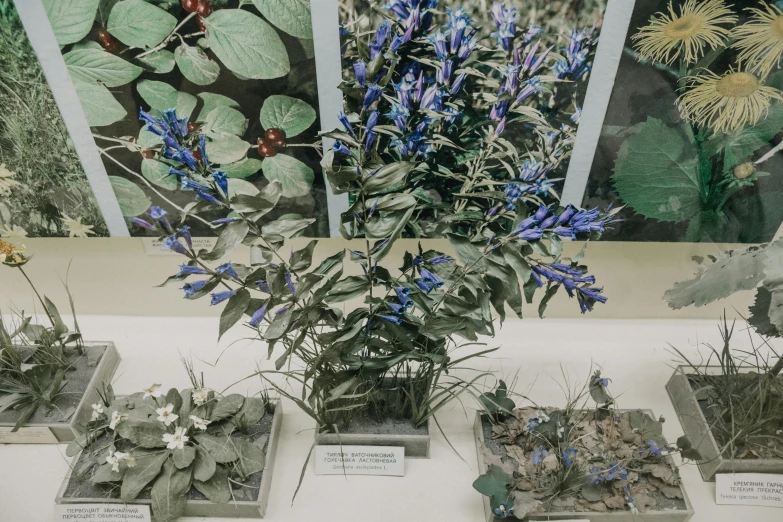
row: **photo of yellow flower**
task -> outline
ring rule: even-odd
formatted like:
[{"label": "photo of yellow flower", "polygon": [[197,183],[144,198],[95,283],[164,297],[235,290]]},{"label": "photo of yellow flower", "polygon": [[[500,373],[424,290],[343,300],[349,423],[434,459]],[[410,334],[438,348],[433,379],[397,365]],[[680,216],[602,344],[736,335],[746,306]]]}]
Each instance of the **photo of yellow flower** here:
[{"label": "photo of yellow flower", "polygon": [[754,125],[767,116],[772,100],[783,100],[783,92],[765,85],[760,79],[753,74],[745,71],[730,71],[723,75],[716,74],[711,71],[706,70],[697,75],[686,77],[687,87],[678,100],[678,105],[684,116],[698,126],[707,127],[716,132],[733,132]]},{"label": "photo of yellow flower", "polygon": [[703,56],[706,50],[712,50],[724,44],[731,29],[723,26],[736,23],[737,17],[723,0],[688,0],[681,4],[677,14],[673,0],[668,4],[668,14],[660,13],[646,26],[641,28],[632,38],[641,57],[670,65],[682,56],[686,63],[693,63]]},{"label": "photo of yellow flower", "polygon": [[730,33],[734,43],[730,46],[740,52],[737,58],[738,62],[744,64],[748,70],[757,74],[763,78],[779,67],[783,50],[783,11],[775,5],[762,2],[762,8],[746,9],[753,14],[752,18],[746,23],[737,27]]}]

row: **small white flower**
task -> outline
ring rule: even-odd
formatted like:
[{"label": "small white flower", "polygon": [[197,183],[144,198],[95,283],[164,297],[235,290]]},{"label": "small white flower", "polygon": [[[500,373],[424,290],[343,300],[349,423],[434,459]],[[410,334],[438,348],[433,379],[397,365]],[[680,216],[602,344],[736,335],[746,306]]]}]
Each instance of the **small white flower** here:
[{"label": "small white flower", "polygon": [[122,421],[127,419],[129,417],[125,414],[120,414],[119,412],[115,411],[112,414],[111,421],[109,425],[109,429],[114,430],[115,430],[118,423]]},{"label": "small white flower", "polygon": [[144,393],[143,398],[154,397],[152,398],[157,398],[162,396],[162,392],[158,391],[161,386],[160,384],[154,384],[147,388],[143,389]]},{"label": "small white flower", "polygon": [[558,421],[557,426],[557,430],[558,438],[561,439],[563,438],[565,430],[565,429]]},{"label": "small white flower", "polygon": [[182,427],[178,427],[173,434],[167,433],[162,436],[163,442],[167,443],[167,449],[183,449],[185,443],[190,439],[186,434],[186,428]]},{"label": "small white flower", "polygon": [[536,416],[540,419],[541,423],[545,423],[550,421],[550,417],[547,415],[542,411],[536,411]]},{"label": "small white flower", "polygon": [[127,453],[110,451],[108,456],[106,458],[106,462],[112,465],[112,471],[119,472],[119,466],[121,462],[126,461],[129,467],[134,467],[130,465],[129,460],[133,460],[133,464],[135,467],[135,459],[133,459]]},{"label": "small white flower", "polygon": [[205,388],[193,390],[192,395],[193,402],[198,406],[202,405],[207,402],[209,390]]},{"label": "small white flower", "polygon": [[193,423],[195,428],[198,429],[202,430],[206,430],[211,421],[205,420],[194,415],[190,415],[190,419]]},{"label": "small white flower", "polygon": [[100,418],[100,417],[104,412],[103,404],[99,403],[96,403],[91,405],[93,411],[92,412],[91,420],[94,421]]},{"label": "small white flower", "polygon": [[95,232],[93,231],[94,225],[88,225],[81,222],[81,218],[74,219],[63,213],[61,221],[67,230],[70,238],[86,238],[89,234],[95,235]]},{"label": "small white flower", "polygon": [[125,459],[127,467],[131,468],[136,466],[137,463],[135,458],[133,456],[129,455]]},{"label": "small white flower", "polygon": [[175,421],[180,417],[173,413],[174,408],[174,404],[167,404],[165,407],[156,409],[156,413],[160,416],[156,419],[164,423],[164,425],[168,427]]}]

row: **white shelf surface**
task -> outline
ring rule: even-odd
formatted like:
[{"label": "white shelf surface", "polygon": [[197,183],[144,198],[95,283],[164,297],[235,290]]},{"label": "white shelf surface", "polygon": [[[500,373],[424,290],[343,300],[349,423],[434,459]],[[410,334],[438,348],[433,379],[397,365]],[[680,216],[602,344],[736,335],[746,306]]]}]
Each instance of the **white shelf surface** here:
[{"label": "white shelf surface", "polygon": [[[667,342],[695,355],[697,341],[720,344],[716,321],[682,320],[592,320],[587,316],[581,319],[507,321],[497,338],[487,340],[490,346],[502,346],[493,356],[476,361],[476,368],[497,370],[509,379],[518,373],[518,388],[542,405],[562,405],[563,370],[573,385],[586,379],[591,364],[602,367],[621,408],[648,408],[667,419],[663,432],[672,441],[682,433],[664,386],[672,372],[673,360]],[[349,522],[373,519],[378,522],[417,521],[481,522],[482,498],[470,485],[478,475],[472,429],[474,406],[465,396],[465,410],[458,406],[437,415],[442,427],[463,460],[452,451],[440,433],[433,434],[432,459],[406,461],[406,477],[315,476],[309,467],[295,504],[290,504],[305,457],[313,441],[313,422],[292,403],[284,404],[285,413],[266,520],[282,522],[308,520]],[[273,368],[275,357],[266,361],[266,345],[239,338],[245,334],[239,328],[216,346],[217,319],[153,317],[83,316],[78,320],[87,340],[113,340],[123,357],[114,383],[117,394],[132,393],[155,382],[167,387],[187,387],[189,383],[180,363],[180,356],[192,357],[206,377],[207,385],[218,390],[250,374],[255,367]],[[41,522],[53,520],[54,498],[69,466],[64,446],[0,445],[0,522]],[[739,520],[779,522],[783,517],[782,509],[714,505],[715,484],[702,482],[695,466],[685,466],[680,471],[696,512],[693,522],[733,522]],[[242,394],[259,391],[261,384],[255,379],[236,385],[233,390]],[[741,330],[736,334],[737,348],[749,346],[748,335]],[[205,363],[213,363],[223,352],[214,368]]]}]

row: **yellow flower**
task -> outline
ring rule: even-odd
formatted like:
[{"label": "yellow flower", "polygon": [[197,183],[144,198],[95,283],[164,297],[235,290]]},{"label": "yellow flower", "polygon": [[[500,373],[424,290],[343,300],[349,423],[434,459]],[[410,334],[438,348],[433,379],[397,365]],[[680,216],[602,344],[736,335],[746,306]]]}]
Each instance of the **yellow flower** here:
[{"label": "yellow flower", "polygon": [[737,16],[725,5],[723,0],[687,0],[680,6],[679,15],[675,13],[672,1],[668,5],[669,15],[662,12],[652,19],[650,25],[641,28],[631,39],[635,41],[634,45],[641,57],[670,65],[682,55],[685,63],[693,63],[703,55],[706,47],[713,49],[724,44],[730,30],[719,25],[737,23]]},{"label": "yellow flower", "polygon": [[0,164],[0,196],[6,195],[10,194],[13,189],[22,185],[22,184],[10,178],[12,178],[16,174],[7,168],[5,164]]},{"label": "yellow flower", "polygon": [[747,10],[754,14],[749,22],[735,28],[730,35],[736,40],[731,47],[739,51],[738,60],[748,70],[756,73],[762,77],[766,77],[772,70],[778,66],[783,52],[783,12],[776,6],[763,3],[765,10],[753,8]]},{"label": "yellow flower", "polygon": [[77,219],[74,219],[63,213],[63,217],[62,220],[69,233],[69,237],[74,238],[86,238],[90,234],[95,234],[92,230],[94,226],[81,223],[81,218]]},{"label": "yellow flower", "polygon": [[767,114],[772,99],[783,101],[783,92],[764,85],[759,78],[748,72],[731,70],[721,76],[706,70],[701,74],[686,78],[687,89],[680,97],[677,103],[680,110],[686,118],[700,126],[706,126],[717,132],[732,132],[755,124]]},{"label": "yellow flower", "polygon": [[20,240],[27,237],[27,231],[22,227],[15,225],[9,225],[7,226],[0,226],[0,237],[4,238],[9,239],[13,242]]},{"label": "yellow flower", "polygon": [[17,246],[4,240],[0,239],[0,263],[12,266],[20,265],[24,264],[27,260],[22,254],[25,250],[25,246],[21,245]]}]

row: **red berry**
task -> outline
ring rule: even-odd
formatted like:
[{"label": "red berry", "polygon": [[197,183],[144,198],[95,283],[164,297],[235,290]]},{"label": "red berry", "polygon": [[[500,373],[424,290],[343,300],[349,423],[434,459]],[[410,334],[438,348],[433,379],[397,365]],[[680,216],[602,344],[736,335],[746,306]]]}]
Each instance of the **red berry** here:
[{"label": "red berry", "polygon": [[198,125],[196,123],[192,122],[188,122],[187,126],[188,132],[192,132],[196,130],[198,127]]},{"label": "red berry", "polygon": [[286,136],[284,131],[280,129],[274,128],[269,128],[265,133],[265,140],[277,146],[285,146],[285,140]]},{"label": "red berry", "polygon": [[201,153],[199,149],[196,149],[192,151],[192,153],[195,159],[200,162],[202,161],[202,157]]},{"label": "red berry", "polygon": [[260,138],[258,140],[258,152],[262,157],[266,158],[270,158],[275,156],[277,152],[274,145]]},{"label": "red berry", "polygon": [[101,42],[105,42],[113,39],[111,35],[106,30],[100,29],[97,34],[99,39]]},{"label": "red berry", "polygon": [[181,0],[181,4],[184,9],[188,12],[192,13],[197,11],[199,5],[199,1],[197,0]]},{"label": "red berry", "polygon": [[101,46],[103,47],[105,51],[109,52],[113,52],[115,51],[117,46],[116,41],[112,40],[109,40],[101,42]]},{"label": "red berry", "polygon": [[154,156],[154,152],[151,150],[143,150],[142,152],[142,156],[147,159],[152,159]]},{"label": "red berry", "polygon": [[200,17],[205,18],[212,14],[213,10],[212,6],[207,2],[203,0],[198,0],[197,12]]},{"label": "red berry", "polygon": [[199,17],[197,20],[199,28],[201,32],[206,32],[207,29],[205,24],[203,18]]}]

